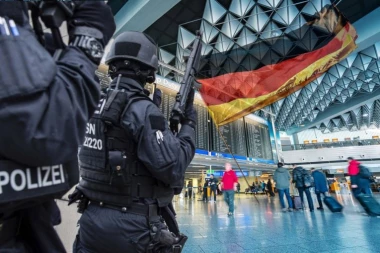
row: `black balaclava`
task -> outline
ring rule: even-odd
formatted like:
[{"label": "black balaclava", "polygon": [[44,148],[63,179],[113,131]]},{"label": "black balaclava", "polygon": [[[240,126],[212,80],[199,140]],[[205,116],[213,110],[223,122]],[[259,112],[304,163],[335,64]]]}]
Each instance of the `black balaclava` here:
[{"label": "black balaclava", "polygon": [[124,60],[115,62],[109,64],[109,74],[112,79],[116,78],[120,73],[123,77],[128,77],[133,79],[138,82],[141,86],[143,88],[144,88],[147,82],[153,82],[152,75],[154,78],[154,72],[151,70],[147,70],[142,67],[141,64],[128,60]]}]

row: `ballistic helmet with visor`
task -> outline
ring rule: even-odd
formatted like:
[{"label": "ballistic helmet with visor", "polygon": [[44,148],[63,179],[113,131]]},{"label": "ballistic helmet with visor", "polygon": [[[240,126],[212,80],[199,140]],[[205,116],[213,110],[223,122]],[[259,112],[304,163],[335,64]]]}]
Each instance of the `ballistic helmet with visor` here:
[{"label": "ballistic helmet with visor", "polygon": [[146,67],[156,70],[158,69],[157,46],[153,39],[147,35],[143,33],[134,31],[128,31],[122,33],[116,37],[110,49],[110,51],[106,58],[106,64],[109,64],[115,61],[122,60],[132,60],[142,64]]}]

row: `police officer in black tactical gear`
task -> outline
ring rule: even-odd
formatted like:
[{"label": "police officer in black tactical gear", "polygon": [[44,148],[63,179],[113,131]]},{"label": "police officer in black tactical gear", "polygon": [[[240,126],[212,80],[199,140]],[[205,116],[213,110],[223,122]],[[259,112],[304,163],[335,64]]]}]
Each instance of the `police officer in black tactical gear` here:
[{"label": "police officer in black tactical gear", "polygon": [[179,232],[171,203],[174,194],[183,187],[185,170],[190,163],[195,153],[195,136],[196,112],[193,107],[194,89],[189,97],[179,133],[175,137],[168,128],[168,123],[159,109],[148,97],[143,90],[146,83],[154,82],[158,64],[156,43],[142,32],[124,32],[115,38],[106,62],[109,66],[109,73],[113,79],[106,98],[100,101],[97,110],[87,125],[85,141],[79,155],[81,180],[75,193],[71,196],[71,200],[81,199],[79,207],[83,213],[79,223],[79,230],[74,247],[74,252],[131,252],[180,252],[187,238]]},{"label": "police officer in black tactical gear", "polygon": [[[27,1],[0,1],[0,14],[2,26],[0,30],[0,157],[0,252],[66,252],[53,226],[60,222],[60,212],[53,198],[60,197],[79,181],[77,157],[78,145],[83,142],[86,123],[95,110],[99,99],[99,82],[94,74],[101,57],[100,49],[107,44],[115,30],[115,25],[111,11],[103,1],[90,1],[72,4],[72,16],[67,20],[70,45],[63,49],[56,61],[40,43],[30,24]],[[51,10],[56,10],[56,2],[50,1]],[[92,41],[90,44],[78,44],[78,40]]]}]

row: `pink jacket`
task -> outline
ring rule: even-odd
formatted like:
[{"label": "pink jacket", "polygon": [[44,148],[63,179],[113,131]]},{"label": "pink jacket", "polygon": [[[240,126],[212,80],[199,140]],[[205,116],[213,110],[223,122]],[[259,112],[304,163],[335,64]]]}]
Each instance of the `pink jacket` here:
[{"label": "pink jacket", "polygon": [[351,175],[357,175],[359,172],[359,167],[360,163],[359,162],[355,160],[351,160],[349,163],[348,170],[348,174]]}]

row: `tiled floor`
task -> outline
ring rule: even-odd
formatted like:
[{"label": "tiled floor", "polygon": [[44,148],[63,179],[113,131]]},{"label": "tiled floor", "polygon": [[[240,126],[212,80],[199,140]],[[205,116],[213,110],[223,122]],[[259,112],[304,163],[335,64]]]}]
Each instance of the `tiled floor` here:
[{"label": "tiled floor", "polygon": [[[291,213],[282,213],[278,198],[270,198],[263,196],[258,196],[258,202],[253,198],[255,197],[244,195],[236,195],[235,202],[237,208],[233,217],[227,217],[227,207],[220,196],[216,202],[204,202],[196,200],[190,200],[179,197],[175,203],[178,221],[182,232],[189,237],[183,252],[188,253],[206,252],[210,253],[217,252],[236,253],[240,252],[269,253],[303,252],[356,253],[380,253],[380,218],[369,217],[364,214],[361,207],[347,194],[339,195],[338,199],[345,205],[344,213],[332,213],[326,208],[324,212],[316,211],[312,213],[308,211],[299,211]],[[78,217],[75,213],[75,209],[62,206],[66,203],[60,203],[63,208],[62,212],[65,223],[58,228],[69,251],[76,231],[68,227],[73,228]]]}]

